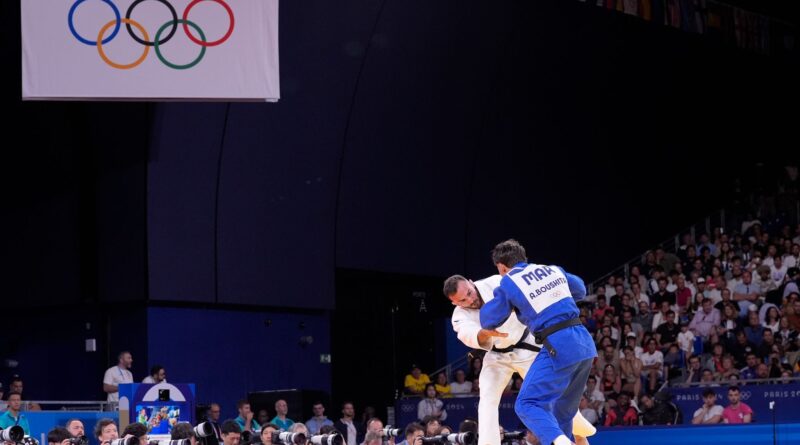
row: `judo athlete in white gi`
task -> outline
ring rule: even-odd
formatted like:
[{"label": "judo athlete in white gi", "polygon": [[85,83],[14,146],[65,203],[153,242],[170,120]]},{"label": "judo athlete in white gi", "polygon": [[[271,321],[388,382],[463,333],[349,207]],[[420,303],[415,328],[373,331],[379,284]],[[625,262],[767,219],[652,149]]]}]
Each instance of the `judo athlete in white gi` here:
[{"label": "judo athlete in white gi", "polygon": [[[480,397],[478,409],[479,445],[500,445],[501,441],[499,426],[498,409],[502,394],[515,371],[524,378],[541,348],[541,344],[536,344],[530,331],[511,313],[506,321],[493,332],[480,328],[480,308],[486,303],[492,300],[494,289],[500,285],[501,275],[496,275],[473,283],[460,275],[455,275],[445,280],[444,293],[455,306],[452,318],[452,325],[460,341],[470,348],[486,350],[479,379]],[[578,411],[573,421],[573,434],[586,444],[585,438],[594,434],[596,430]]]},{"label": "judo athlete in white gi", "polygon": [[481,328],[492,330],[501,326],[513,314],[534,333],[534,339],[544,347],[529,369],[529,377],[525,378],[515,406],[515,411],[523,422],[539,439],[543,445],[572,445],[573,420],[591,369],[596,350],[592,337],[580,322],[578,309],[575,300],[582,300],[587,292],[581,279],[556,266],[529,264],[523,247],[514,240],[508,240],[497,245],[493,251],[492,258],[502,278],[500,285],[494,291],[494,298],[480,309]]}]

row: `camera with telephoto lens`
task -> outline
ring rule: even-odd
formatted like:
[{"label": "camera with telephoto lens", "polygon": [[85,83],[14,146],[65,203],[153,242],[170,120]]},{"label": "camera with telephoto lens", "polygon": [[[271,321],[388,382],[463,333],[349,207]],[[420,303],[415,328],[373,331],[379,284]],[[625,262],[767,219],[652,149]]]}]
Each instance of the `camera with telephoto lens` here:
[{"label": "camera with telephoto lens", "polygon": [[89,441],[86,435],[82,436],[72,437],[68,439],[70,445],[89,445]]},{"label": "camera with telephoto lens", "polygon": [[446,444],[469,445],[477,445],[477,435],[472,432],[444,434],[434,436],[421,438],[422,442],[428,444]]},{"label": "camera with telephoto lens", "polygon": [[501,443],[506,444],[514,443],[515,441],[519,441],[524,439],[526,435],[526,431],[511,431],[509,432],[504,432],[502,435]]},{"label": "camera with telephoto lens", "polygon": [[191,439],[186,439],[164,440],[155,441],[153,442],[149,442],[150,445],[191,445]]},{"label": "camera with telephoto lens", "polygon": [[17,443],[22,441],[25,435],[23,428],[17,425],[15,425],[4,429],[0,428],[0,441],[9,442],[13,442]]},{"label": "camera with telephoto lens", "polygon": [[391,424],[386,426],[386,427],[381,430],[381,435],[384,437],[397,437],[401,435],[403,431],[400,429],[396,428],[392,428]]},{"label": "camera with telephoto lens", "polygon": [[139,438],[131,436],[130,437],[122,438],[115,439],[110,441],[110,445],[138,445],[139,441]]},{"label": "camera with telephoto lens", "polygon": [[207,422],[202,422],[193,428],[193,432],[197,438],[202,438],[209,437],[215,435],[215,433],[211,423]]},{"label": "camera with telephoto lens", "polygon": [[282,443],[286,445],[305,445],[307,441],[306,435],[302,433],[280,432],[272,432],[272,443],[275,444]]},{"label": "camera with telephoto lens", "polygon": [[314,445],[344,445],[344,438],[341,433],[335,432],[336,433],[328,434],[312,435],[310,438],[310,442]]}]

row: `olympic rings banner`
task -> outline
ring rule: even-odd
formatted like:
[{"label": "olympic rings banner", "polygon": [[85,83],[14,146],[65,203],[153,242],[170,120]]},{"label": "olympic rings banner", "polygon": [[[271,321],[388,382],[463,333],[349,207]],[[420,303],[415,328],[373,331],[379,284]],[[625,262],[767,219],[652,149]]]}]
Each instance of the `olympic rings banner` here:
[{"label": "olympic rings banner", "polygon": [[277,101],[279,97],[278,0],[21,0],[23,100],[166,100]]}]

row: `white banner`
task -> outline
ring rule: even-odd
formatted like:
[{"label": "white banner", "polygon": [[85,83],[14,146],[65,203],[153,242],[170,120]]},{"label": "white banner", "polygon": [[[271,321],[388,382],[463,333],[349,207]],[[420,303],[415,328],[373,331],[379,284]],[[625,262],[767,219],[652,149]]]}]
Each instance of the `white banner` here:
[{"label": "white banner", "polygon": [[279,100],[278,0],[21,0],[23,100],[184,100],[275,101]]}]

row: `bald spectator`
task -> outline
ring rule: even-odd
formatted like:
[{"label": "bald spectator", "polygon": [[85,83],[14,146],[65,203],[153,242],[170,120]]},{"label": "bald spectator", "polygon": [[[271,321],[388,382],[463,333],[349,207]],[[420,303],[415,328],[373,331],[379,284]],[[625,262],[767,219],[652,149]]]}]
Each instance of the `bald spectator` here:
[{"label": "bald spectator", "polygon": [[287,417],[288,409],[288,405],[286,401],[281,399],[276,401],[274,406],[277,414],[270,422],[278,426],[282,431],[288,431],[295,422]]}]

